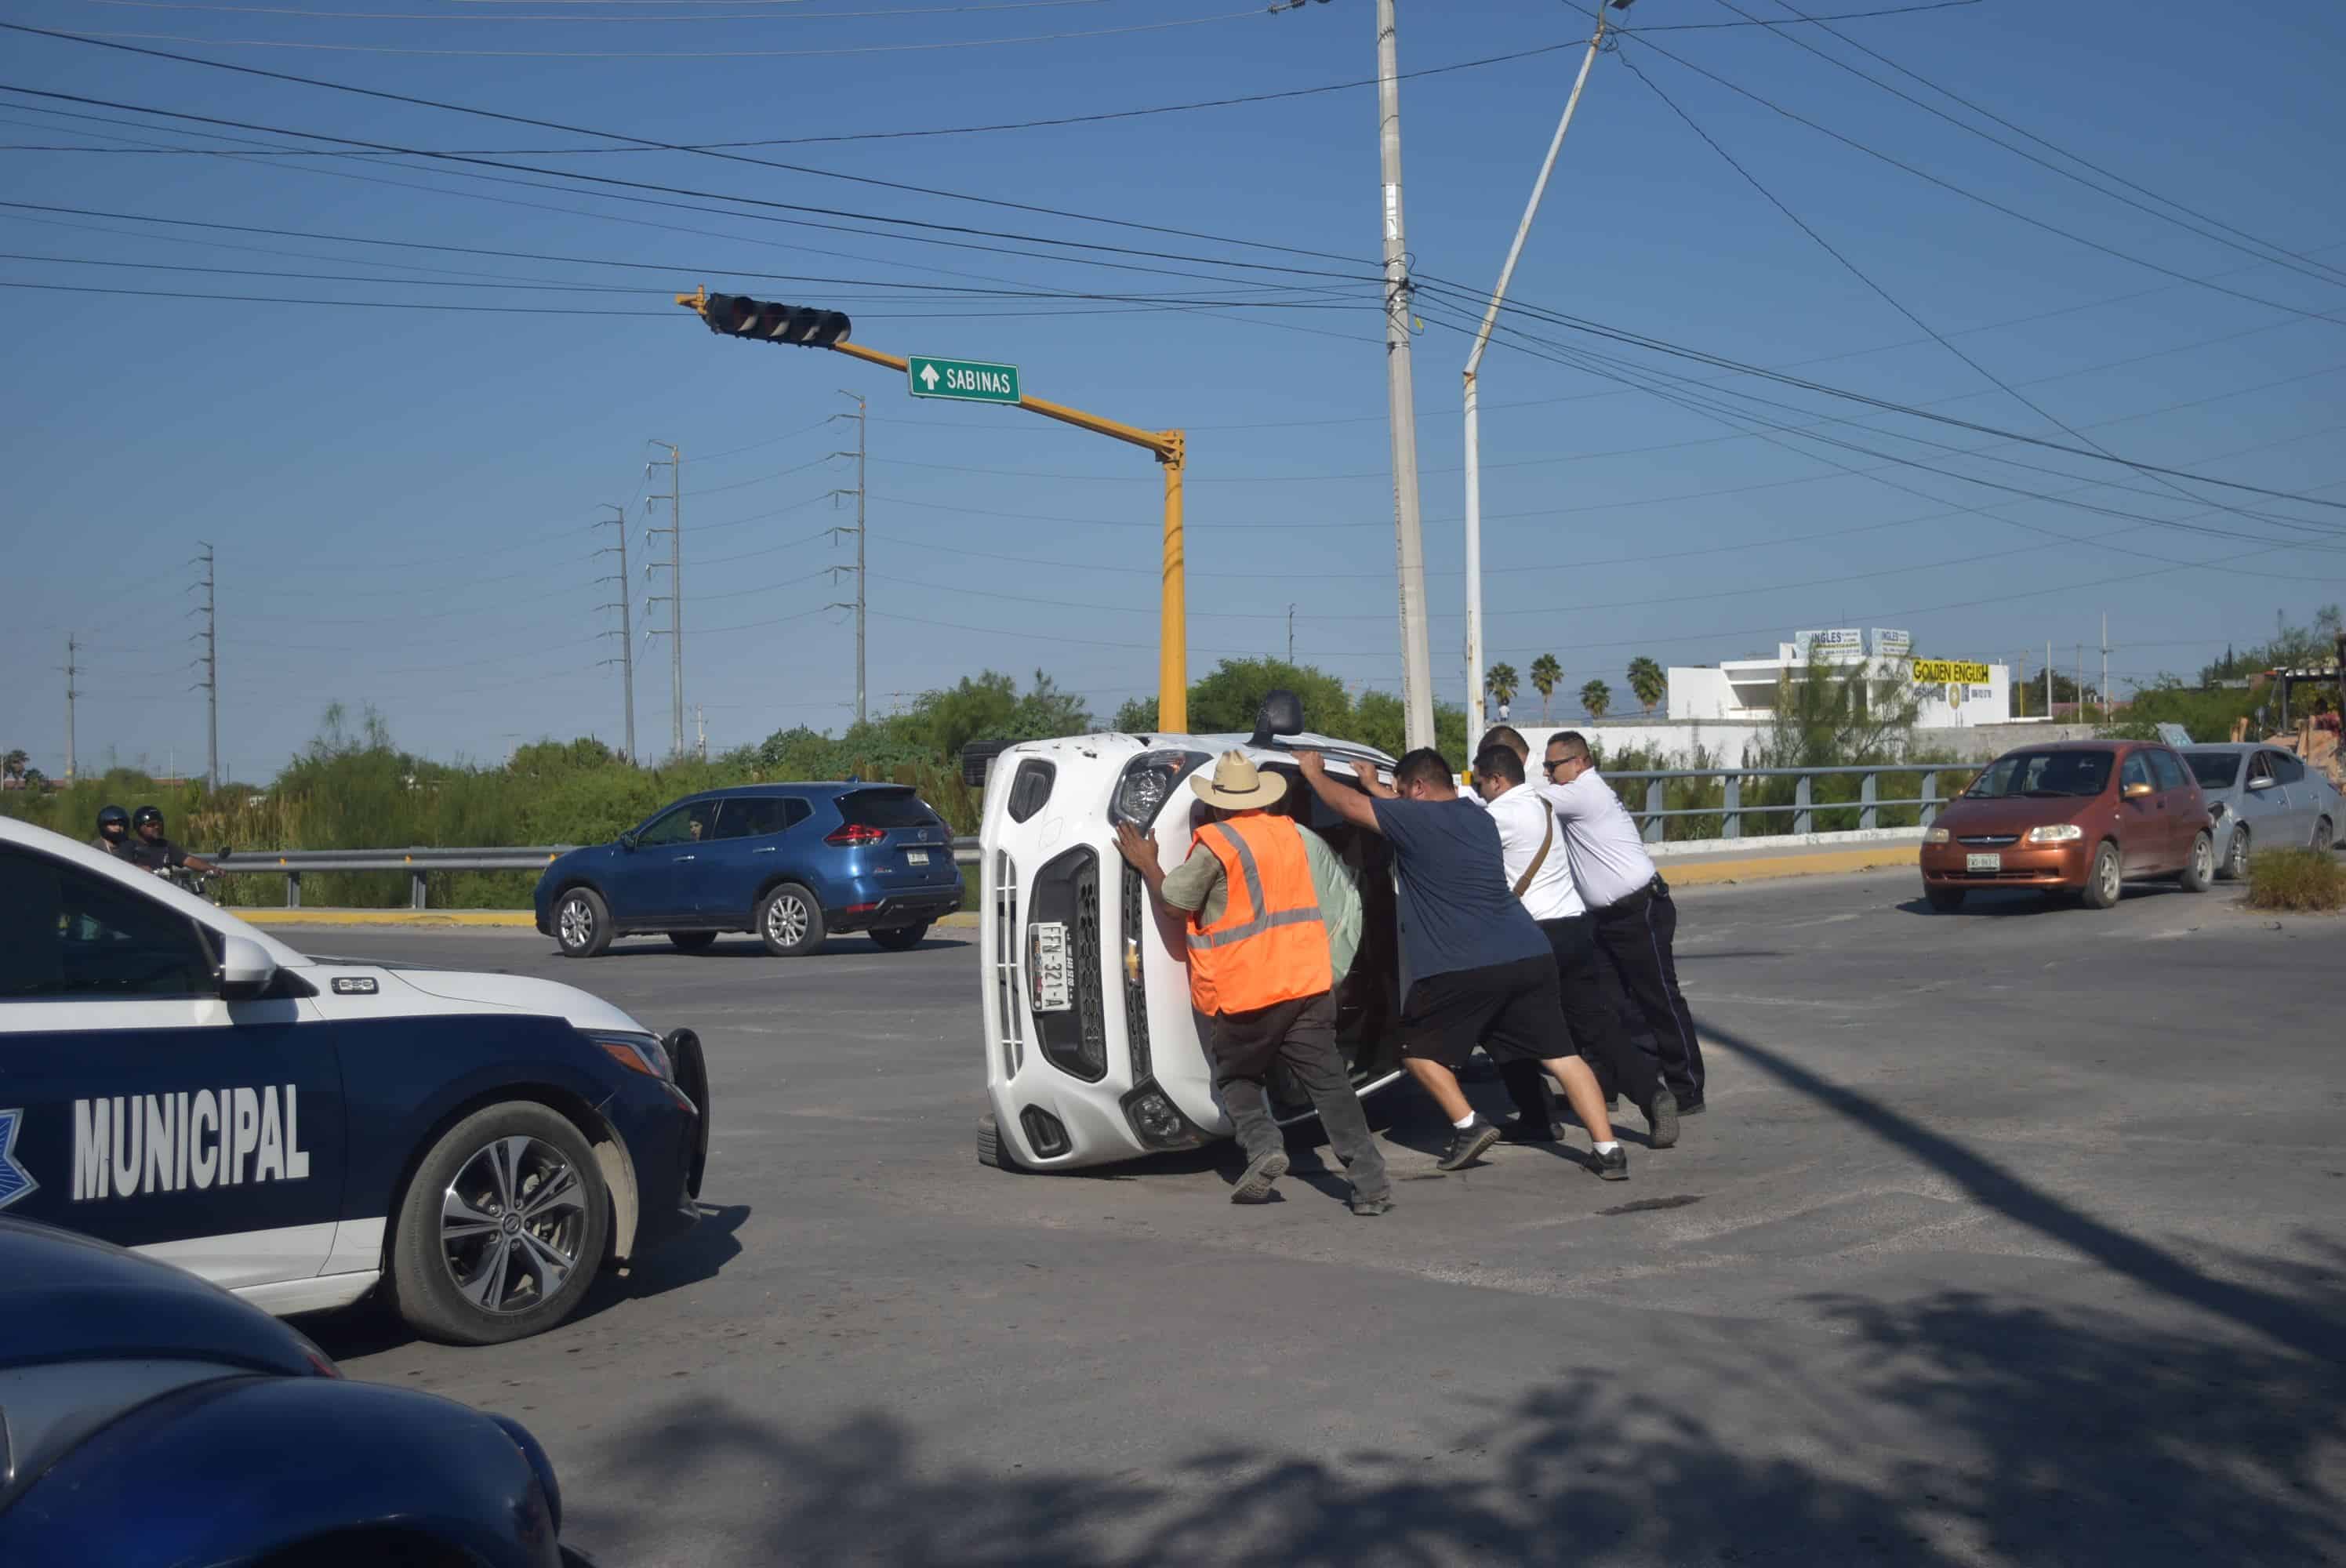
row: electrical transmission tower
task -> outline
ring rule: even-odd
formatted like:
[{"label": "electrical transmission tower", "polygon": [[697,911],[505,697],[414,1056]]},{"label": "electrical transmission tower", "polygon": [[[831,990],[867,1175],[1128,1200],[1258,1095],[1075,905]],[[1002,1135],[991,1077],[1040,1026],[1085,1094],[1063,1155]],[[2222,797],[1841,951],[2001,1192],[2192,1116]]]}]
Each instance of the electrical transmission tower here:
[{"label": "electrical transmission tower", "polygon": [[615,554],[618,556],[617,575],[600,577],[595,581],[617,583],[617,603],[598,606],[598,610],[618,609],[622,626],[615,632],[605,630],[600,636],[618,636],[622,647],[617,658],[597,661],[604,666],[617,664],[622,668],[625,752],[629,764],[638,764],[636,741],[631,614],[626,515],[625,507],[606,504],[615,515],[592,525],[616,527],[617,545],[596,550],[594,557]]},{"label": "electrical transmission tower", "polygon": [[189,689],[203,689],[208,695],[207,790],[217,791],[219,785],[218,704],[216,559],[214,545],[201,540],[202,553],[189,564],[201,565],[204,574],[198,585],[205,598],[199,611],[205,618],[204,629],[189,638],[202,642],[204,650],[193,663],[202,667],[205,677]]},{"label": "electrical transmission tower", "polygon": [[70,787],[76,776],[76,711],[77,664],[77,640],[74,634],[68,633],[66,662],[63,667],[66,679],[65,782]]},{"label": "electrical transmission tower", "polygon": [[862,727],[867,720],[865,548],[866,528],[866,499],[865,476],[868,423],[865,400],[855,393],[842,392],[856,402],[856,412],[831,417],[854,420],[858,426],[858,445],[852,453],[836,453],[833,456],[854,456],[857,462],[857,483],[852,491],[842,488],[831,493],[835,498],[852,494],[856,498],[857,520],[852,531],[842,526],[831,530],[833,537],[852,532],[855,541],[855,565],[831,567],[833,575],[851,569],[857,583],[853,602],[834,604],[828,608],[852,608],[855,616],[855,723]]},{"label": "electrical transmission tower", "polygon": [[[649,443],[665,448],[669,454],[664,463],[656,459],[648,468],[663,465],[670,467],[669,492],[648,497],[653,501],[667,499],[671,503],[671,523],[666,529],[647,528],[647,539],[665,532],[670,538],[669,559],[664,564],[669,572],[669,595],[648,598],[648,606],[665,600],[670,606],[668,628],[671,659],[671,757],[681,759],[686,755],[682,620],[681,550],[681,450],[677,444],[655,440]],[[661,562],[648,565],[648,574]]]}]

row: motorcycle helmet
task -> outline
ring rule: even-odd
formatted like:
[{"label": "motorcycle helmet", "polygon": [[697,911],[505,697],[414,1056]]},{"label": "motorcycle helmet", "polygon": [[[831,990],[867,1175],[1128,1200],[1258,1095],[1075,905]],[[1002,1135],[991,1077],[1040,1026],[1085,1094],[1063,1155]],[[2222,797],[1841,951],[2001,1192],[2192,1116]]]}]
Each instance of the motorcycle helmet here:
[{"label": "motorcycle helmet", "polygon": [[109,804],[101,808],[97,816],[97,825],[101,833],[109,828],[120,828],[127,831],[129,826],[128,813],[120,806]]},{"label": "motorcycle helmet", "polygon": [[134,829],[141,828],[151,823],[159,827],[164,823],[164,817],[159,808],[151,804],[146,804],[136,809],[131,817],[131,824]]}]

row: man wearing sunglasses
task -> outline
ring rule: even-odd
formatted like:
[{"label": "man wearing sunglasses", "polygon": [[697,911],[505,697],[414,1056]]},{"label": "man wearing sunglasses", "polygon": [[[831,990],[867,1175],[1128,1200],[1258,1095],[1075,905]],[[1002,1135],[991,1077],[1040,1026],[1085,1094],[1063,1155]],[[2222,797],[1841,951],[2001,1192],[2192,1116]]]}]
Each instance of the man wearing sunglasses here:
[{"label": "man wearing sunglasses", "polygon": [[1642,845],[1636,823],[1597,772],[1585,736],[1566,729],[1551,738],[1545,749],[1545,783],[1541,792],[1555,810],[1576,884],[1593,917],[1596,946],[1613,967],[1635,1013],[1648,1032],[1663,1078],[1681,1116],[1699,1114],[1705,1107],[1703,1063],[1692,1020],[1676,973],[1673,949],[1678,913],[1668,890]]}]

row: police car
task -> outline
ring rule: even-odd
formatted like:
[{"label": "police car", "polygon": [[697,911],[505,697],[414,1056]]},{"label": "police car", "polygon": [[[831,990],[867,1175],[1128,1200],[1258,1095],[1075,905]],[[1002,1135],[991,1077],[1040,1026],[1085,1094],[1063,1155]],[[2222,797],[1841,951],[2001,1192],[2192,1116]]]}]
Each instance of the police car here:
[{"label": "police car", "polygon": [[[1118,820],[1152,833],[1168,867],[1186,860],[1203,814],[1186,780],[1232,748],[1289,783],[1276,811],[1292,816],[1324,838],[1353,874],[1363,901],[1362,947],[1338,987],[1339,1038],[1355,1088],[1365,1095],[1399,1080],[1399,942],[1390,850],[1382,837],[1332,817],[1302,782],[1291,754],[1299,748],[1322,751],[1331,778],[1392,769],[1392,759],[1370,748],[1301,731],[1300,704],[1289,693],[1271,693],[1251,735],[1095,735],[1009,746],[992,759],[982,830],[982,983],[987,1101],[976,1135],[980,1162],[998,1168],[1066,1169],[1197,1146],[1232,1133],[1213,1095],[1203,1020],[1191,1007],[1182,932],[1155,920],[1146,886],[1114,847]],[[1300,1088],[1272,1074],[1273,1112],[1289,1123],[1312,1115]]]},{"label": "police car", "polygon": [[600,1268],[633,1258],[690,1226],[707,1149],[707,1083],[699,1040],[685,1030],[660,1038],[617,1008],[577,989],[533,979],[309,957],[153,875],[55,833],[0,817],[0,1210],[96,1236],[178,1265],[278,1315],[343,1307],[380,1288],[417,1332],[458,1344],[503,1342],[552,1328],[574,1311]]}]

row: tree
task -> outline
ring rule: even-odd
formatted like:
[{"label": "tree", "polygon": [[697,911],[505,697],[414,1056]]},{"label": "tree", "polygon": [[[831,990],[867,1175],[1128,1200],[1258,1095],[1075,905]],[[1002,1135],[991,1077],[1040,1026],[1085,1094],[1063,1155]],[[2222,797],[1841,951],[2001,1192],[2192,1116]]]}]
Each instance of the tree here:
[{"label": "tree", "polygon": [[1130,697],[1118,708],[1112,720],[1112,728],[1120,732],[1134,734],[1150,734],[1158,728],[1158,698],[1152,696]]},{"label": "tree", "polygon": [[1553,655],[1544,653],[1534,661],[1530,668],[1530,680],[1542,699],[1542,723],[1547,723],[1549,717],[1549,707],[1554,693],[1563,680],[1564,673],[1562,667]]},{"label": "tree", "polygon": [[1489,667],[1485,673],[1485,687],[1495,706],[1501,708],[1509,707],[1520,687],[1520,677],[1512,665],[1503,662]]},{"label": "tree", "polygon": [[1191,733],[1251,733],[1261,699],[1273,689],[1291,690],[1300,698],[1306,728],[1319,733],[1343,736],[1352,719],[1352,702],[1340,678],[1314,667],[1266,658],[1222,659],[1209,674],[1192,684],[1188,694],[1189,727]]},{"label": "tree", "polygon": [[1651,657],[1640,656],[1630,661],[1627,672],[1627,679],[1633,695],[1648,715],[1668,696],[1668,677],[1663,668]]},{"label": "tree", "polygon": [[1592,679],[1584,685],[1579,693],[1580,700],[1586,712],[1594,718],[1603,718],[1609,708],[1612,696],[1609,686],[1601,679]]}]

